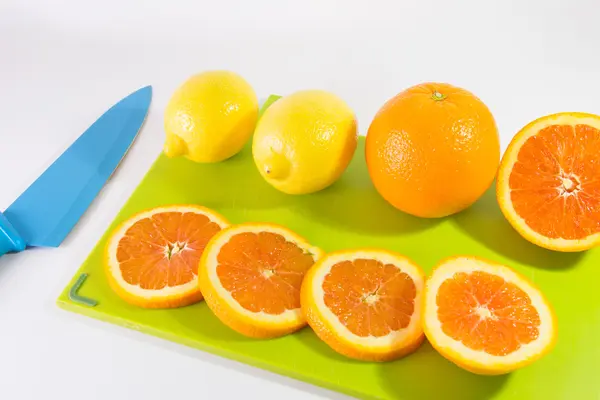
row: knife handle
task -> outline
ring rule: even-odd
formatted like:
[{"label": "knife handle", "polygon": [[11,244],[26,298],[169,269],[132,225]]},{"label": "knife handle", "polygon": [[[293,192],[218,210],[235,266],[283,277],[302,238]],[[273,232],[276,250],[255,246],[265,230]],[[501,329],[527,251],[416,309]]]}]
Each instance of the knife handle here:
[{"label": "knife handle", "polygon": [[4,215],[0,211],[0,256],[6,253],[11,252],[19,252],[24,250],[26,246],[24,239],[20,236],[16,230]]}]

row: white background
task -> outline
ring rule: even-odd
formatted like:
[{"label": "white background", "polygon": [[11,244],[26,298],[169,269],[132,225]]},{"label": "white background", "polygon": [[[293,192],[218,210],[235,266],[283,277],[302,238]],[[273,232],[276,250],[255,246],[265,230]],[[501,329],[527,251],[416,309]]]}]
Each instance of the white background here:
[{"label": "white background", "polygon": [[136,399],[219,398],[306,399],[345,398],[334,393],[58,309],[55,300],[162,149],[162,111],[173,89],[191,74],[208,69],[231,69],[245,76],[262,99],[271,93],[286,94],[298,89],[319,88],[336,92],[356,110],[362,134],[383,102],[406,87],[425,81],[444,81],[469,89],[487,103],[496,117],[504,149],[515,132],[532,119],[551,112],[580,111],[600,113],[600,3],[596,0],[407,1],[338,1],[314,0],[293,1],[157,0],[50,1],[0,0],[0,210],[6,208],[34,178],[106,109],[129,92],[150,83],[154,88],[153,103],[146,125],[122,165],[61,248],[32,250],[0,258],[0,398],[14,400],[39,398]]}]

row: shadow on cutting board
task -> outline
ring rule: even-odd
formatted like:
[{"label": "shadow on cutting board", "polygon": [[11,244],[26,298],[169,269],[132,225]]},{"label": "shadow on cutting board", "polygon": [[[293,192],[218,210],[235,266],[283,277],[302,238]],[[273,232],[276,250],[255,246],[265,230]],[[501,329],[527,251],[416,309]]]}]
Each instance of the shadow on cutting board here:
[{"label": "shadow on cutting board", "polygon": [[416,352],[396,361],[381,364],[381,374],[382,384],[393,398],[416,400],[431,400],[435,399],[454,400],[486,400],[492,398],[495,393],[499,391],[508,379],[510,375],[486,376],[477,375],[461,369],[437,353],[426,340]]},{"label": "shadow on cutting board", "polygon": [[556,269],[566,269],[574,267],[584,256],[585,252],[571,253],[566,253],[548,250],[531,243],[522,237],[509,223],[503,215],[497,203],[495,192],[495,181],[490,188],[476,203],[466,210],[454,216],[453,221],[459,228],[472,238],[499,254],[509,258],[519,263],[549,270]]},{"label": "shadow on cutting board", "polygon": [[364,140],[360,140],[355,154],[352,161],[340,179],[331,186],[318,192],[300,197],[301,200],[294,205],[300,214],[304,214],[309,218],[326,224],[362,234],[383,235],[408,234],[429,229],[444,221],[444,219],[430,219],[414,217],[395,208],[384,200],[375,189],[368,172],[364,155]]},{"label": "shadow on cutting board", "polygon": [[[161,182],[161,190],[169,192],[171,197],[179,198],[182,203],[198,204],[218,210],[226,209],[247,210],[260,210],[280,208],[286,208],[295,198],[278,191],[272,187],[262,178],[253,161],[250,141],[241,152],[226,160],[216,163],[196,163],[181,157],[170,159],[166,162],[156,163],[154,173]],[[167,157],[161,154],[162,159]]]},{"label": "shadow on cutting board", "polygon": [[[177,329],[180,334],[198,339],[210,341],[212,343],[252,343],[256,340],[240,334],[223,324],[211,311],[205,301],[202,302],[186,307],[170,310],[170,318],[172,318],[172,324],[177,323]],[[192,309],[196,312],[191,317],[190,313]]]},{"label": "shadow on cutting board", "polygon": [[385,201],[374,188],[368,173],[364,156],[364,139],[361,139],[351,163],[341,178],[331,186],[315,193],[303,195],[291,195],[278,191],[264,180],[257,169],[252,157],[251,142],[247,143],[241,152],[229,159],[219,163],[209,164],[194,163],[183,158],[170,159],[168,163],[157,163],[154,171],[162,183],[162,190],[169,192],[171,197],[179,198],[182,203],[200,204],[225,213],[243,215],[252,210],[264,212],[273,211],[273,216],[277,216],[277,210],[286,209],[294,213],[304,216],[309,220],[318,221],[326,225],[366,235],[384,235],[407,234],[427,229],[440,223],[444,219],[424,219],[411,216],[396,209]]}]

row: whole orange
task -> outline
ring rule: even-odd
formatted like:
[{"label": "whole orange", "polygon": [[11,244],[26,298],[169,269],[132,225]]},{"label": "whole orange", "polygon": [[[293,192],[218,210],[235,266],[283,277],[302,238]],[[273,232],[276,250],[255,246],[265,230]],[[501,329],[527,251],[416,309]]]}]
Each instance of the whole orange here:
[{"label": "whole orange", "polygon": [[376,115],[369,128],[366,139],[366,160],[370,176],[378,192],[391,204],[402,211],[416,216],[431,218],[447,216],[463,210],[475,202],[489,187],[493,181],[500,161],[500,148],[498,131],[494,118],[486,105],[469,91],[443,83],[425,83],[408,88],[386,102]]}]

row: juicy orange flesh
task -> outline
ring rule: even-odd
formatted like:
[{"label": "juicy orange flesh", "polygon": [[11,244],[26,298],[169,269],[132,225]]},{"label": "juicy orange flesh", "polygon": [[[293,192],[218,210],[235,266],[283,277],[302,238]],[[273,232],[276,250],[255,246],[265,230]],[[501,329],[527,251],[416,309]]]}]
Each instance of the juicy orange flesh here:
[{"label": "juicy orange flesh", "polygon": [[119,242],[117,250],[117,259],[123,278],[127,283],[139,286],[144,289],[155,290],[177,286],[190,282],[197,273],[198,264],[203,251],[210,238],[220,230],[220,226],[212,221],[205,215],[189,212],[162,212],[140,220],[133,224]]},{"label": "juicy orange flesh", "polygon": [[289,310],[300,308],[300,290],[303,278],[306,272],[314,263],[314,257],[295,244],[285,239],[282,235],[269,232],[256,233],[246,232],[232,236],[227,243],[223,245],[217,257],[218,264],[216,271],[222,285],[242,307],[252,312],[262,312],[277,315]]},{"label": "juicy orange flesh", "polygon": [[339,321],[354,334],[361,337],[373,336],[380,337],[407,327],[409,324],[415,308],[416,287],[411,277],[393,265],[383,263],[373,259],[357,259],[352,261],[342,261],[332,266],[330,271],[325,277],[322,285],[325,305],[338,317]]},{"label": "juicy orange flesh", "polygon": [[560,238],[570,240],[579,239],[600,232],[600,130],[587,125],[552,125],[541,130],[535,135],[526,140],[519,151],[517,160],[510,174],[509,183],[512,204],[517,214],[523,218],[529,227],[538,233],[549,238]]},{"label": "juicy orange flesh", "polygon": [[438,316],[444,333],[474,350],[483,351],[494,356],[504,356],[517,350],[523,345],[531,342],[537,338],[539,334],[540,317],[527,294],[515,284],[507,282],[499,276],[480,271],[470,273],[455,273],[453,277],[445,281],[440,285],[437,295]]}]

